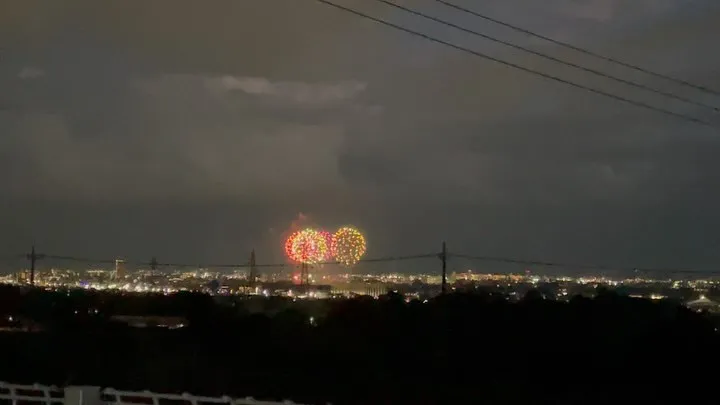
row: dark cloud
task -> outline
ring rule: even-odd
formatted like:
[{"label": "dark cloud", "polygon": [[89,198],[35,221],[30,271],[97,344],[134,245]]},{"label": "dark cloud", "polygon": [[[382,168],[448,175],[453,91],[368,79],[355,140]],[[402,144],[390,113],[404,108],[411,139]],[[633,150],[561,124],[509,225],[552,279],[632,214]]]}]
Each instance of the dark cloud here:
[{"label": "dark cloud", "polygon": [[[434,251],[445,238],[454,250],[479,254],[529,256],[550,260],[599,262],[618,265],[711,266],[720,258],[717,179],[720,138],[716,132],[593,95],[438,46],[338,12],[308,0],[217,1],[200,7],[194,2],[70,2],[61,7],[45,2],[16,2],[0,5],[0,105],[13,107],[0,111],[0,182],[4,194],[0,233],[8,252],[23,250],[33,239],[49,250],[92,256],[122,255],[196,261],[236,261],[254,246],[266,260],[280,260],[279,236],[302,211],[326,227],[352,223],[367,231],[372,256]],[[652,69],[719,88],[720,54],[711,52],[720,26],[720,9],[711,1],[552,1],[541,4],[519,0],[484,6],[464,1],[475,9]],[[592,77],[423,22],[369,1],[342,2],[488,53],[637,99],[720,123],[713,113]],[[488,32],[652,85],[718,105],[720,100],[562,50],[489,25]],[[432,2],[404,2],[483,29],[487,26]]]}]

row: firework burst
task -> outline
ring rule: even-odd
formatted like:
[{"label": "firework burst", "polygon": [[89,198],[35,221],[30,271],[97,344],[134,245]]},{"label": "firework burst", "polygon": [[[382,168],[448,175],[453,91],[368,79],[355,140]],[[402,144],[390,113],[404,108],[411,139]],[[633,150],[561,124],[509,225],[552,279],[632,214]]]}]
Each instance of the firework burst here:
[{"label": "firework burst", "polygon": [[356,228],[349,227],[343,227],[336,231],[332,238],[331,251],[332,256],[340,263],[346,266],[351,266],[357,264],[365,253],[367,249],[365,237]]},{"label": "firework burst", "polygon": [[316,264],[327,260],[330,256],[330,251],[331,245],[328,238],[323,231],[319,231],[312,228],[307,228],[290,235],[286,241],[285,246],[285,251],[288,258],[294,262],[310,264]]},{"label": "firework burst", "polygon": [[319,235],[324,241],[324,245],[326,248],[324,258],[323,256],[322,261],[329,261],[333,259],[332,248],[333,238],[333,234],[325,230],[320,230]]}]

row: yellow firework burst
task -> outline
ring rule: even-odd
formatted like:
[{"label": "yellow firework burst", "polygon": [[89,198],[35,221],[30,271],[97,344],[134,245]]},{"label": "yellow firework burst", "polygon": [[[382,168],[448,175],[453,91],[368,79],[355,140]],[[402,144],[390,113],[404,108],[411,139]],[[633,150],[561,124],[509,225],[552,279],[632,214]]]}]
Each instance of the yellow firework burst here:
[{"label": "yellow firework burst", "polygon": [[346,266],[351,266],[357,264],[365,253],[367,248],[365,238],[359,230],[349,226],[341,228],[333,234],[331,251],[334,258],[340,263]]}]

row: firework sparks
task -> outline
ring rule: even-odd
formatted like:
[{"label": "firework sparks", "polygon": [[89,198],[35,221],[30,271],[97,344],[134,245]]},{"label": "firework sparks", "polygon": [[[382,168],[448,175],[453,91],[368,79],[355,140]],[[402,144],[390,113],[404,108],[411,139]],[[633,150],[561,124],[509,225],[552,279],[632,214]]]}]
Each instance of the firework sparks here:
[{"label": "firework sparks", "polygon": [[285,247],[286,254],[290,260],[298,263],[315,264],[325,261],[330,257],[330,251],[331,245],[328,238],[323,231],[319,231],[312,228],[307,228],[294,233],[286,240]]},{"label": "firework sparks", "polygon": [[351,266],[357,264],[365,253],[367,249],[365,237],[357,229],[348,226],[339,229],[333,236],[331,247],[332,256],[340,263],[346,266]]}]

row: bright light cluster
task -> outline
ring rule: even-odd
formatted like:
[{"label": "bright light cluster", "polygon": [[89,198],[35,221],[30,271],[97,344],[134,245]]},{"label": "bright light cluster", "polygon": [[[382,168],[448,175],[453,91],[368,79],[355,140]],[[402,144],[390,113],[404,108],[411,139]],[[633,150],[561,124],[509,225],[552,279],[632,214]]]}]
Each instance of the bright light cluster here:
[{"label": "bright light cluster", "polygon": [[286,240],[285,247],[286,254],[290,260],[300,263],[313,264],[324,262],[331,258],[331,239],[328,232],[320,231],[311,228],[307,228],[294,233]]},{"label": "bright light cluster", "polygon": [[331,247],[332,256],[340,263],[347,266],[351,266],[357,264],[365,253],[367,248],[365,239],[361,232],[354,228],[350,227],[342,227],[333,235]]},{"label": "bright light cluster", "polygon": [[365,253],[367,248],[365,239],[361,232],[350,226],[341,228],[333,234],[323,230],[308,228],[295,232],[288,237],[285,243],[285,253],[292,262],[310,264],[316,264],[334,260],[346,266],[351,266],[357,264]]}]

